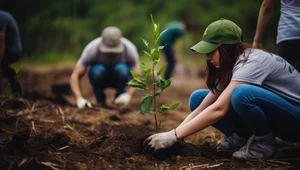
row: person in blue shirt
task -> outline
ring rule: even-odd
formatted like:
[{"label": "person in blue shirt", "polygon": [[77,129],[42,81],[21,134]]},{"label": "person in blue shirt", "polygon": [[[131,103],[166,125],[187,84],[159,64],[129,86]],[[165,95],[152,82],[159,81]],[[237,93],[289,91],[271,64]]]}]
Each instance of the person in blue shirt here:
[{"label": "person in blue shirt", "polygon": [[177,69],[182,69],[182,67],[179,63],[181,58],[182,52],[183,39],[182,39],[185,33],[189,28],[189,24],[182,22],[172,22],[168,24],[167,24],[164,31],[159,40],[159,42],[160,46],[164,46],[163,51],[164,54],[166,58],[167,64],[167,68],[164,74],[164,78],[167,79],[171,77],[173,73],[176,66],[179,68]]},{"label": "person in blue shirt", "polygon": [[22,95],[22,91],[20,83],[18,82],[16,77],[16,73],[13,68],[9,66],[14,63],[20,59],[21,58],[22,48],[20,35],[18,26],[13,16],[9,13],[5,11],[0,10],[0,77],[7,77],[11,85],[11,87],[13,95],[17,96],[21,96]]}]

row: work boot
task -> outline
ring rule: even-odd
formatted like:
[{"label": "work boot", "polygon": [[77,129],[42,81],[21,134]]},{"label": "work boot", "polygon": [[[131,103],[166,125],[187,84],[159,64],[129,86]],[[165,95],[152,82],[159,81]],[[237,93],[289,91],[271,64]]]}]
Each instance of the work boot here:
[{"label": "work boot", "polygon": [[233,135],[228,136],[222,141],[218,144],[217,149],[216,147],[217,152],[224,151],[235,151],[239,149],[246,144],[247,140],[247,138],[238,136],[236,133],[231,134]]},{"label": "work boot", "polygon": [[240,149],[240,150],[233,153],[233,158],[240,159],[259,159],[270,158],[274,156],[277,150],[276,136],[272,133],[270,133],[264,136],[254,136],[250,137],[246,145]]}]

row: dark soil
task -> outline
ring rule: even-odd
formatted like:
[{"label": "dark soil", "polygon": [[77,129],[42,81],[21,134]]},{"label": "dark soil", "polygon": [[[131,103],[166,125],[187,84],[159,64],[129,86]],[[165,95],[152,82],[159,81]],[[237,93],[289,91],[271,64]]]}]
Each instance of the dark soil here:
[{"label": "dark soil", "polygon": [[[28,67],[23,69],[22,82],[25,95],[21,98],[15,98],[4,95],[0,95],[0,169],[51,169],[55,170],[62,169],[115,169],[201,169],[300,169],[300,144],[284,143],[279,146],[279,151],[274,159],[264,160],[243,161],[233,160],[229,152],[219,153],[215,152],[215,146],[222,138],[222,134],[210,127],[189,137],[170,148],[154,155],[142,154],[142,142],[150,135],[155,133],[155,124],[153,115],[137,115],[133,113],[140,108],[142,92],[136,92],[129,106],[123,107],[118,107],[111,104],[114,92],[111,88],[106,91],[109,108],[103,108],[96,106],[91,109],[77,109],[72,95],[68,85],[69,78],[73,67],[57,67],[47,68]],[[160,122],[160,132],[168,131],[176,127],[189,114],[188,101],[190,93],[196,89],[205,87],[203,79],[197,74],[187,70],[186,77],[179,75],[175,77],[172,85],[163,95],[161,101],[165,103],[180,102],[181,106],[170,113],[157,115]],[[88,100],[95,104],[95,100],[86,76],[82,83],[83,92]]]}]

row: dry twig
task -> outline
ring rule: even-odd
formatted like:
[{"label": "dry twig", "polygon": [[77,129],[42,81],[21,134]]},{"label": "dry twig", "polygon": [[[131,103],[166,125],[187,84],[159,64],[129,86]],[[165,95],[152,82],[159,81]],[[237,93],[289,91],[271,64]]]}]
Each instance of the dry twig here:
[{"label": "dry twig", "polygon": [[180,170],[190,170],[198,168],[213,168],[218,167],[224,164],[224,163],[215,164],[213,165],[205,164],[199,165],[195,165],[192,163],[190,163],[190,164],[186,166],[180,167]]},{"label": "dry twig", "polygon": [[63,122],[65,123],[65,120],[64,113],[61,108],[62,107],[58,107],[59,113],[61,114]]},{"label": "dry twig", "polygon": [[36,133],[35,125],[34,121],[31,121],[32,127],[30,134],[31,136],[32,132],[34,132],[35,135]]},{"label": "dry twig", "polygon": [[59,165],[55,164],[56,163],[46,162],[41,162],[42,164],[51,168],[54,170],[60,170]]},{"label": "dry twig", "polygon": [[68,148],[70,148],[70,146],[66,145],[66,146],[59,148],[58,151],[60,151],[64,150]]},{"label": "dry twig", "polygon": [[27,159],[23,159],[19,164],[18,167],[21,167],[25,162],[26,164]]}]

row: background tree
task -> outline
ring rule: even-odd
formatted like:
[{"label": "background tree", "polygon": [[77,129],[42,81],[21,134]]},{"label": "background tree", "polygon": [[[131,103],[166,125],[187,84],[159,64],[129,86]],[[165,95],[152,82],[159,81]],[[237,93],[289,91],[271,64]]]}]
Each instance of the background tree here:
[{"label": "background tree", "polygon": [[[252,45],[252,40],[255,32],[256,24],[261,1],[213,0],[215,1],[203,0],[196,1],[194,0],[176,1],[166,0],[163,1],[157,0],[148,1],[144,0],[112,0],[108,1],[100,0],[45,0],[41,1],[35,0],[2,0],[0,3],[0,9],[8,11],[12,13],[18,22],[20,29],[23,46],[23,54],[25,59],[35,61],[43,61],[49,63],[53,60],[59,61],[65,58],[76,61],[80,55],[85,45],[93,39],[101,34],[101,30],[110,25],[118,26],[122,31],[123,35],[133,41],[137,46],[141,55],[142,55],[143,44],[139,41],[141,37],[148,39],[151,37],[151,23],[148,22],[149,13],[153,14],[162,27],[171,21],[180,20],[188,22],[194,25],[193,29],[190,32],[185,38],[184,56],[192,58],[194,54],[189,51],[191,46],[201,39],[203,31],[208,24],[215,20],[222,18],[230,19],[238,24],[244,30],[244,41]],[[264,47],[275,53],[275,43],[279,10],[275,9],[276,15],[271,16],[274,18],[268,26],[268,30],[264,37]],[[280,8],[279,1],[277,2],[276,8]]]}]

